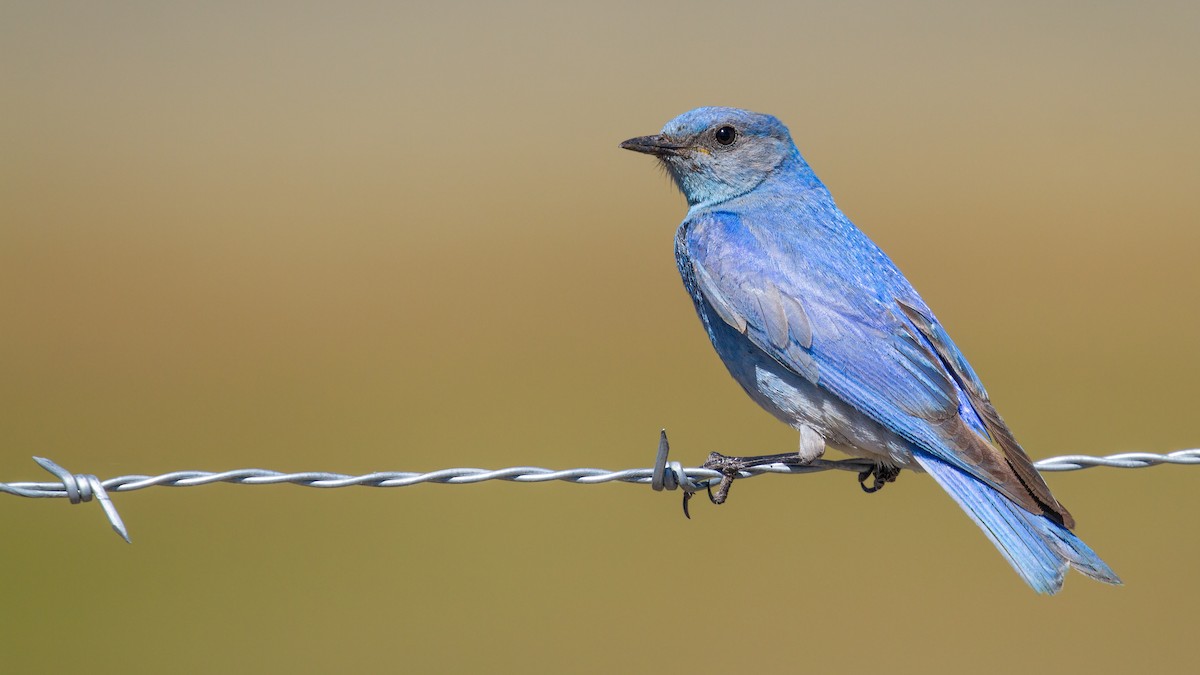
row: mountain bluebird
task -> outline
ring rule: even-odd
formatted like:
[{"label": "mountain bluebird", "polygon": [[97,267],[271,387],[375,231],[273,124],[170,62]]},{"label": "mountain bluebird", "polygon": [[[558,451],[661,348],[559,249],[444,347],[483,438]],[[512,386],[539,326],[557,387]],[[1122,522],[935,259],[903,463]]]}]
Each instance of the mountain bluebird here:
[{"label": "mountain bluebird", "polygon": [[689,209],[674,239],[677,265],[704,328],[732,376],[759,405],[800,433],[798,453],[760,457],[726,457],[714,453],[707,465],[726,475],[713,501],[721,502],[739,469],[778,460],[801,465],[820,457],[828,445],[876,464],[858,478],[867,492],[879,489],[905,468],[928,472],[974,520],[1028,585],[1040,593],[1056,593],[1069,566],[1100,582],[1120,584],[1117,575],[1071,531],[1075,520],[1054,496],[992,404],[980,380],[937,319],[892,261],[841,212],[794,145],[787,128],[772,116],[731,108],[706,107],[692,110],[667,123],[660,134],[626,140],[620,147],[658,157],[688,201]]}]

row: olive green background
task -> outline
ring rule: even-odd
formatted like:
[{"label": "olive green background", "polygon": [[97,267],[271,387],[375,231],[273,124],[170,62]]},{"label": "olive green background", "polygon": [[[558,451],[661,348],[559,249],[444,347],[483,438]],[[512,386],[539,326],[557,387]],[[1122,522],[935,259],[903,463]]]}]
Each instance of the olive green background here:
[{"label": "olive green background", "polygon": [[[458,466],[637,467],[651,464],[659,427],[670,430],[675,458],[694,466],[710,452],[784,452],[796,435],[756,408],[723,371],[675,273],[671,239],[685,204],[652,161],[616,147],[696,105],[736,105],[779,115],[847,213],[895,258],[963,348],[1031,455],[1168,451],[1200,445],[1199,376],[1200,4],[1176,3],[670,3],[3,3],[0,16],[0,481],[45,480],[30,454],[100,477],[187,469],[424,470]],[[1194,672],[1200,468],[1051,474],[1048,483],[1079,519],[1080,533],[1127,581],[1112,589],[1072,573],[1060,597],[1037,597],[929,478],[907,473],[880,495],[863,496],[850,474],[763,478],[737,485],[725,507],[699,500],[685,522],[677,498],[642,486],[496,483],[380,490],[217,485],[116,495],[135,542],[129,547],[110,532],[97,506],[1,497],[0,660],[6,673],[79,667],[94,672],[720,672]]]}]

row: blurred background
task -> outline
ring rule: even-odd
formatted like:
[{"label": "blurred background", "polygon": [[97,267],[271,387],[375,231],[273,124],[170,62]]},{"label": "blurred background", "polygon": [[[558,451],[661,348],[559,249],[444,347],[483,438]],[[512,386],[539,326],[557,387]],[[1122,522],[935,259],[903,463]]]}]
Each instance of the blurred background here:
[{"label": "blurred background", "polygon": [[[1200,445],[1195,382],[1199,375],[1200,5],[1194,2],[950,3],[440,3],[3,3],[0,23],[0,481],[45,480],[31,454],[101,477],[188,469],[423,470],[460,466],[639,467],[652,463],[659,427],[670,430],[674,458],[695,466],[712,450],[743,454],[790,451],[797,438],[744,397],[712,351],[676,274],[671,237],[686,205],[652,161],[616,147],[696,105],[735,105],[778,115],[846,212],[899,263],[965,351],[1031,456],[1170,451]],[[4,579],[0,656],[10,673],[85,663],[90,672],[335,672],[405,666],[416,671],[658,672],[690,665],[721,673],[885,668],[890,672],[1130,671],[1191,672],[1199,564],[1197,468],[1049,474],[1048,483],[1079,519],[1079,532],[1127,581],[1111,589],[1072,573],[1060,597],[1036,597],[931,479],[907,473],[880,495],[864,496],[849,473],[763,478],[738,485],[723,508],[697,499],[686,522],[676,494],[627,485],[428,485],[394,490],[216,486],[116,495],[135,544],[120,542],[95,506],[0,497]]]}]

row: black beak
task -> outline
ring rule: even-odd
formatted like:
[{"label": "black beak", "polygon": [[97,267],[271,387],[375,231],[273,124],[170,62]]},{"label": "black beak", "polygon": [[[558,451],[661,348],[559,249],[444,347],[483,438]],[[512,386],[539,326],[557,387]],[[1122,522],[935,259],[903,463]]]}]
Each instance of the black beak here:
[{"label": "black beak", "polygon": [[678,155],[687,147],[672,142],[661,135],[654,135],[632,138],[621,143],[620,148],[642,153],[649,154],[661,157]]}]

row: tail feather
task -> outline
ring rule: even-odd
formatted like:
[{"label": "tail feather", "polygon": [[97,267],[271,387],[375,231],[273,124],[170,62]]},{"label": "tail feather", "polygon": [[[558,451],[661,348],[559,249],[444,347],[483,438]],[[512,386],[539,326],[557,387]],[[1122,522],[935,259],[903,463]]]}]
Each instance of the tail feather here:
[{"label": "tail feather", "polygon": [[1054,594],[1060,590],[1068,567],[1074,567],[1086,576],[1105,583],[1120,584],[1120,579],[1093,551],[1069,530],[1044,516],[1030,513],[984,483],[952,466],[924,453],[915,453],[916,460],[972,518],[1027,584],[1039,593]]}]

